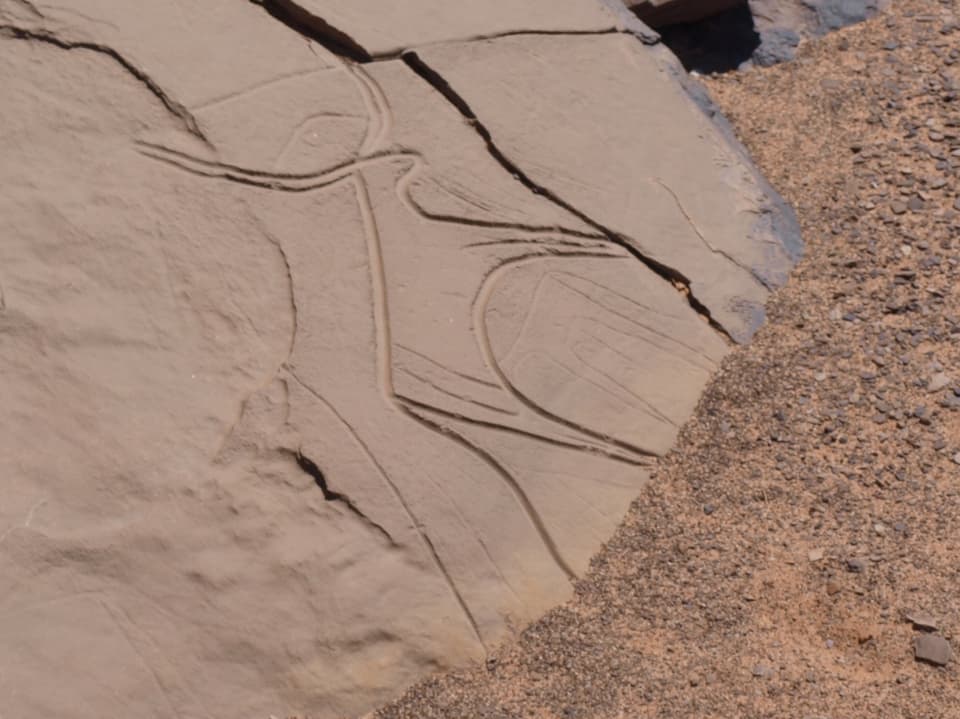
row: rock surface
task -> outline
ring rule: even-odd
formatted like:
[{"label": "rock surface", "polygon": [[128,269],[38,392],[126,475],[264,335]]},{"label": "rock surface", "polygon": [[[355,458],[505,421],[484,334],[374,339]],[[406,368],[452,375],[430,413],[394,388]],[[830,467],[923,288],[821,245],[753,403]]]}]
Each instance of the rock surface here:
[{"label": "rock surface", "polygon": [[758,65],[767,66],[793,59],[801,38],[813,38],[872,17],[889,5],[889,0],[626,0],[626,4],[645,22],[656,28],[681,23],[693,23],[729,11],[738,6],[748,6],[752,17],[757,46],[753,52],[753,60]]},{"label": "rock surface", "polygon": [[914,652],[917,660],[937,666],[946,666],[952,658],[952,650],[951,646],[947,640],[937,635],[927,634],[923,634],[915,637],[914,642]]},{"label": "rock surface", "polygon": [[[960,215],[954,205],[960,193],[960,17],[952,0],[900,0],[875,19],[801,46],[797,62],[710,77],[708,86],[769,177],[796,206],[807,244],[805,257],[768,305],[769,321],[750,344],[729,354],[670,454],[662,460],[615,535],[593,559],[573,598],[500,647],[483,667],[433,676],[375,715],[380,719],[447,719],[457,717],[788,719],[893,719],[954,716],[960,701],[960,668],[955,660],[960,612],[957,584],[960,436]],[[922,209],[893,214],[890,203],[922,198]],[[938,372],[954,379],[934,393],[928,384]],[[926,636],[920,647],[927,661],[916,661],[916,636]]]},{"label": "rock surface", "polygon": [[760,45],[753,56],[758,65],[767,66],[780,62],[791,60],[795,57],[795,50],[801,38],[814,38],[850,25],[861,22],[875,15],[889,5],[890,0],[791,0],[787,2],[780,0],[748,0],[760,41]]},{"label": "rock surface", "polygon": [[656,28],[679,23],[692,23],[725,11],[743,2],[743,0],[632,0],[627,3],[631,8],[641,19],[652,27]]},{"label": "rock surface", "polygon": [[0,636],[1,715],[16,717],[232,717],[307,712],[318,718],[359,713],[432,670],[483,658],[492,645],[565,598],[674,438],[733,339],[744,342],[758,328],[769,289],[782,282],[799,249],[791,218],[739,149],[689,98],[666,51],[642,44],[646,32],[594,0],[457,7],[426,0],[398,15],[378,4],[323,0],[136,5],[118,0],[65,0],[56,6],[0,0],[1,127],[0,202],[5,223],[0,258],[0,468],[7,484],[0,512]]}]

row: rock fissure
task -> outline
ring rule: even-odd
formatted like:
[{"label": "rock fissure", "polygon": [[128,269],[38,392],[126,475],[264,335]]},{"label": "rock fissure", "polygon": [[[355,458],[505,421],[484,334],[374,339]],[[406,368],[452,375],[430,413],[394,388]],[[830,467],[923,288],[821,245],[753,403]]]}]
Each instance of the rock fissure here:
[{"label": "rock fissure", "polygon": [[361,63],[369,62],[372,58],[369,52],[348,34],[331,25],[322,18],[315,15],[296,3],[286,0],[250,0],[250,2],[263,8],[269,15],[295,32],[317,43],[339,57]]},{"label": "rock fissure", "polygon": [[[31,0],[15,0],[17,3],[34,17],[40,19],[44,19],[45,15],[41,11]],[[2,10],[0,10],[0,14],[2,14]]]},{"label": "rock fissure", "polygon": [[[248,0],[253,4],[260,6],[272,17],[299,34],[319,44],[340,58],[363,64],[400,59],[413,48],[401,48],[380,52],[371,52],[349,34],[291,0]],[[615,34],[630,35],[646,45],[658,44],[660,36],[631,15],[624,6],[614,7],[621,0],[601,0],[601,4],[609,9],[618,22],[610,27],[601,29],[514,29],[497,32],[458,37],[417,46],[438,45],[456,42],[477,42],[517,36],[595,36]]]},{"label": "rock fissure", "polygon": [[[377,61],[400,59],[417,75],[429,84],[457,109],[483,141],[491,157],[512,176],[534,194],[542,197],[573,215],[600,233],[608,240],[622,247],[649,269],[673,286],[683,295],[690,307],[731,344],[736,343],[729,331],[713,317],[708,307],[694,295],[690,279],[676,269],[655,260],[641,252],[630,239],[598,222],[535,181],[503,153],[495,143],[491,133],[465,100],[436,70],[430,67],[413,49],[374,56],[348,34],[290,0],[250,0],[293,31],[321,45],[342,59],[362,64]],[[648,36],[631,30],[615,27],[608,30],[590,31],[515,31],[472,39],[476,40],[525,34],[550,35],[588,35],[629,34],[645,44],[651,44],[657,41],[656,35]]]},{"label": "rock fissure", "polygon": [[712,253],[720,256],[749,273],[760,285],[769,290],[776,289],[773,285],[754,270],[746,266],[727,252],[714,246],[706,237],[684,205],[680,197],[672,187],[658,177],[655,181],[671,196],[678,210],[682,215],[694,233],[706,248]]},{"label": "rock fissure", "polygon": [[465,100],[442,76],[419,57],[416,52],[410,51],[403,54],[402,59],[415,73],[434,88],[457,110],[484,141],[489,154],[511,175],[533,193],[544,198],[573,215],[600,233],[609,241],[623,248],[648,268],[679,291],[693,310],[705,320],[715,330],[731,343],[736,342],[731,335],[712,315],[708,307],[695,297],[692,291],[691,282],[684,274],[642,253],[630,239],[595,220],[558,196],[547,188],[537,183],[502,152],[494,141],[492,135]]},{"label": "rock fissure", "polygon": [[65,50],[87,50],[108,56],[142,84],[159,100],[170,113],[181,120],[188,132],[208,145],[208,141],[195,118],[185,106],[175,100],[164,91],[162,87],[146,73],[113,48],[106,45],[84,41],[68,40],[46,30],[36,30],[5,24],[0,26],[0,35],[15,39],[46,43]]},{"label": "rock fissure", "polygon": [[612,27],[607,29],[591,30],[543,30],[523,29],[453,38],[441,41],[421,44],[411,47],[371,54],[370,59],[365,62],[370,63],[382,62],[402,59],[406,54],[431,47],[435,47],[457,43],[468,43],[488,41],[520,36],[533,37],[563,37],[602,36],[618,34],[635,34],[618,28]]},{"label": "rock fissure", "polygon": [[317,486],[321,490],[324,500],[328,502],[336,502],[341,504],[352,514],[384,537],[391,546],[399,546],[388,531],[384,527],[367,516],[352,500],[349,496],[330,488],[324,473],[316,463],[299,450],[291,453],[300,469],[312,478]]},{"label": "rock fissure", "polygon": [[360,444],[405,513],[412,527],[416,532],[442,577],[462,613],[478,643],[486,651],[486,647],[478,623],[446,564],[440,555],[423,522],[413,510],[395,483],[390,479],[389,475],[366,445],[349,425],[319,392],[301,379],[292,368],[287,367],[288,373],[297,383],[334,413],[337,417],[351,432],[356,440]]}]

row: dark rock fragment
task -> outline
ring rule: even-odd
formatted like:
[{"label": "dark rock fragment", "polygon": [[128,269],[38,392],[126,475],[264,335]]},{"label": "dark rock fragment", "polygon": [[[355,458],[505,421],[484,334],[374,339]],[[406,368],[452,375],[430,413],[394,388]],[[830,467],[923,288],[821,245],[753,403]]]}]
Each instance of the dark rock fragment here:
[{"label": "dark rock fragment", "polygon": [[917,635],[914,639],[914,651],[916,660],[936,666],[945,666],[952,659],[952,648],[949,642],[944,638],[938,635],[932,634]]}]

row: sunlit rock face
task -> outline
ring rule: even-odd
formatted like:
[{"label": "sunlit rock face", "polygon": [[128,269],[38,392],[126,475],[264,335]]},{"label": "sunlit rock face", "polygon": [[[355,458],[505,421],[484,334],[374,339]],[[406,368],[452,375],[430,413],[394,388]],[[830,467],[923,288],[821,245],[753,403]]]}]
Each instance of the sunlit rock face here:
[{"label": "sunlit rock face", "polygon": [[678,65],[645,28],[593,0],[475,3],[454,13],[446,0],[422,0],[401,14],[369,1],[138,3],[118,0],[64,0],[55,7],[0,0],[0,121],[4,158],[0,166],[0,468],[6,482],[0,524],[0,715],[14,717],[248,717],[305,713],[318,718],[359,714],[432,671],[483,659],[487,650],[567,596],[674,438],[724,355],[758,329],[768,292],[783,281],[800,248],[791,215],[724,131],[686,94]]}]

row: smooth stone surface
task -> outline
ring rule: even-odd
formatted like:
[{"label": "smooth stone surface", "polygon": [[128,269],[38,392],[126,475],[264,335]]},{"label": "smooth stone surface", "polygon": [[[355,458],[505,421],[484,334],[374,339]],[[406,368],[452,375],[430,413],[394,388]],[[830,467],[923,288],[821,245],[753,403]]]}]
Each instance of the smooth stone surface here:
[{"label": "smooth stone surface", "polygon": [[359,714],[433,671],[483,660],[488,650],[565,598],[645,482],[653,459],[667,451],[734,338],[746,340],[759,323],[768,290],[786,277],[796,230],[769,221],[776,199],[733,143],[688,97],[663,51],[612,30],[607,9],[588,1],[556,4],[541,29],[601,29],[604,34],[515,36],[450,44],[436,42],[530,28],[531,5],[443,19],[423,11],[389,23],[378,10],[317,1],[304,8],[375,51],[416,42],[421,62],[467,99],[477,119],[466,118],[434,76],[399,59],[360,65],[289,28],[257,4],[216,0],[178,6],[133,4],[112,0],[65,0],[55,7],[0,0],[0,122],[4,128],[0,210],[6,220],[0,251],[0,464],[8,499],[0,507],[0,634],[0,670],[19,690],[0,697],[0,715],[97,719],[108,716],[223,717],[305,714],[323,718]]},{"label": "smooth stone surface", "polygon": [[924,634],[914,637],[914,651],[916,659],[937,666],[944,666],[948,664],[952,658],[952,649],[950,644],[947,640],[940,636],[932,634]]}]

